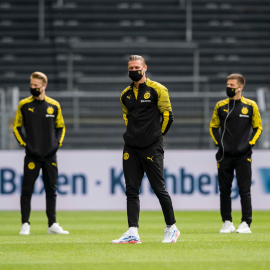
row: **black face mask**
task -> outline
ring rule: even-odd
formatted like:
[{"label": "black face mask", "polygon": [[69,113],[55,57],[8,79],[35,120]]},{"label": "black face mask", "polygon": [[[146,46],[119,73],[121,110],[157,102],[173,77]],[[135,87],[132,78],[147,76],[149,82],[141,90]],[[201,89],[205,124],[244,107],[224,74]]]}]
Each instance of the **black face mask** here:
[{"label": "black face mask", "polygon": [[130,77],[132,81],[138,82],[143,76],[142,74],[142,70],[137,70],[135,71],[129,71],[129,77]]},{"label": "black face mask", "polygon": [[235,95],[240,91],[236,92],[237,88],[233,88],[227,87],[226,90],[227,96],[231,98],[235,96]]},{"label": "black face mask", "polygon": [[41,94],[40,89],[41,88],[31,88],[30,86],[30,91],[33,96],[36,97],[37,97]]}]

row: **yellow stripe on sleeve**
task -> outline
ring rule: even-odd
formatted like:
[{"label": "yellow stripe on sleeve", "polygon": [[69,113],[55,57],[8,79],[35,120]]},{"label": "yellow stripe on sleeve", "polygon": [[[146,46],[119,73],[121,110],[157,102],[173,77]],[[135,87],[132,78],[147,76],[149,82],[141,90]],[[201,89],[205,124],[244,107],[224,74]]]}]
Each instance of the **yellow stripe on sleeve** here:
[{"label": "yellow stripe on sleeve", "polygon": [[260,136],[262,132],[262,128],[260,127],[258,127],[257,131],[252,140],[252,141],[249,142],[250,145],[255,145],[256,142]]},{"label": "yellow stripe on sleeve", "polygon": [[123,118],[126,126],[128,125],[128,119],[126,114],[123,114]]},{"label": "yellow stripe on sleeve", "polygon": [[130,86],[128,87],[121,93],[120,100],[121,106],[123,113],[124,114],[128,115],[128,110],[124,104],[122,100],[122,96],[130,89]]},{"label": "yellow stripe on sleeve", "polygon": [[209,128],[210,134],[216,145],[218,145],[218,143],[214,136],[212,129],[212,127]]},{"label": "yellow stripe on sleeve", "polygon": [[18,130],[18,127],[22,127],[24,123],[23,115],[22,114],[21,109],[23,105],[27,103],[31,103],[34,99],[34,97],[32,96],[29,97],[24,99],[20,101],[16,112],[13,129],[14,134],[16,138],[20,144],[20,145],[25,146],[26,146],[26,144],[23,140]]},{"label": "yellow stripe on sleeve", "polygon": [[260,136],[262,132],[262,123],[260,114],[259,109],[256,103],[257,102],[255,102],[251,100],[245,99],[245,102],[249,102],[251,106],[252,104],[253,109],[252,122],[251,120],[252,126],[255,130],[257,127],[257,132],[255,134],[253,138],[249,143],[251,145],[255,145],[255,144]]},{"label": "yellow stripe on sleeve", "polygon": [[164,111],[163,116],[163,122],[161,132],[164,133],[168,124],[169,120],[169,111]]},{"label": "yellow stripe on sleeve", "polygon": [[227,100],[223,100],[217,103],[214,109],[214,111],[211,120],[209,130],[210,134],[216,145],[218,145],[218,143],[213,133],[213,128],[219,128],[220,126],[220,121],[218,113],[218,109],[222,106],[223,106],[229,103],[229,99],[225,99]]},{"label": "yellow stripe on sleeve", "polygon": [[123,114],[123,118],[126,126],[128,125],[128,120],[127,116],[128,114],[128,110],[124,104],[122,100],[123,95],[130,89],[130,86],[128,87],[124,90],[123,91],[121,94],[120,99],[121,106]]},{"label": "yellow stripe on sleeve", "polygon": [[20,145],[25,146],[26,146],[26,144],[21,137],[19,132],[18,131],[17,126],[14,126],[13,128],[14,134],[17,140],[19,141]]},{"label": "yellow stripe on sleeve", "polygon": [[64,139],[65,135],[65,130],[66,130],[64,125],[62,132],[62,133],[59,144],[60,148],[62,145],[62,143]]}]

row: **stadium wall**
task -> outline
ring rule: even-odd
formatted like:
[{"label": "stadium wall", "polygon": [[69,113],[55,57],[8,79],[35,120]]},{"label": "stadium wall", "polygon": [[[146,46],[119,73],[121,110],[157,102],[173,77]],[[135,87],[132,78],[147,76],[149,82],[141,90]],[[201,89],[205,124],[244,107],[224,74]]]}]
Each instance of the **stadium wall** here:
[{"label": "stadium wall", "polygon": [[[126,204],[124,178],[122,168],[122,150],[60,150],[57,155],[59,175],[57,193],[58,193],[57,210],[126,210]],[[164,167],[164,173],[167,189],[171,195],[175,210],[219,210],[219,193],[217,179],[217,164],[215,160],[215,151],[211,150],[186,151],[182,150],[167,150],[165,154]],[[0,151],[0,210],[20,210],[20,194],[23,170],[24,151]],[[270,151],[254,150],[252,165],[253,170],[252,183],[252,202],[254,210],[270,210]],[[150,187],[146,176],[142,185],[140,198],[142,210],[160,210],[159,202]],[[42,182],[42,174],[36,182],[32,201],[32,210],[45,210],[45,194]],[[240,210],[240,201],[235,178],[232,189],[232,206],[234,210]]]}]

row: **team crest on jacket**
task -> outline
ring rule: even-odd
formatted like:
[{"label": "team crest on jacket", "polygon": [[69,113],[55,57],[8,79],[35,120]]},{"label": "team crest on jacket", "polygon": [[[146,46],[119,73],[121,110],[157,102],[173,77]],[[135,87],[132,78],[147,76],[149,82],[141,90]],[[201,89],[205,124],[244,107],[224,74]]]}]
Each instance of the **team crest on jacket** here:
[{"label": "team crest on jacket", "polygon": [[146,92],[144,95],[144,99],[149,99],[151,95],[150,96],[150,92]]},{"label": "team crest on jacket", "polygon": [[49,114],[53,114],[54,110],[52,107],[48,107],[47,112]]},{"label": "team crest on jacket", "polygon": [[245,107],[243,107],[241,111],[242,115],[243,113],[244,115],[248,113],[248,109]]},{"label": "team crest on jacket", "polygon": [[31,171],[32,170],[35,168],[35,163],[34,162],[30,162],[28,165],[28,167]]},{"label": "team crest on jacket", "polygon": [[126,154],[125,152],[123,156],[124,160],[128,160],[129,159],[129,155],[126,151]]}]

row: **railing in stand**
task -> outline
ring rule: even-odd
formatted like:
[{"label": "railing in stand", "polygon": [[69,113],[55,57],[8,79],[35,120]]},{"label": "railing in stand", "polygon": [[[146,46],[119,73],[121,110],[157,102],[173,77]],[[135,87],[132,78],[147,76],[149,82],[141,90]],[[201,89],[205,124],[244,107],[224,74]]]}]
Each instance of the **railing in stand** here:
[{"label": "railing in stand", "polygon": [[[193,42],[155,42],[137,43],[109,42],[71,42],[70,45],[67,64],[67,89],[71,92],[74,88],[74,74],[73,53],[77,50],[84,51],[88,51],[92,49],[107,49],[132,48],[136,49],[141,48],[159,49],[161,48],[165,50],[173,49],[186,50],[193,50],[193,76],[187,77],[189,76],[179,76],[177,80],[174,76],[174,82],[180,82],[184,81],[193,83],[193,92],[199,92],[199,84],[202,80],[204,82],[207,80],[206,77],[200,77],[200,72],[199,68],[200,56],[198,44]],[[96,83],[104,83],[103,77],[101,78],[86,78],[80,79],[80,82],[84,81],[86,83],[92,83],[93,80]],[[119,81],[112,79],[112,84],[113,82],[118,83],[123,81],[120,77]]]}]

